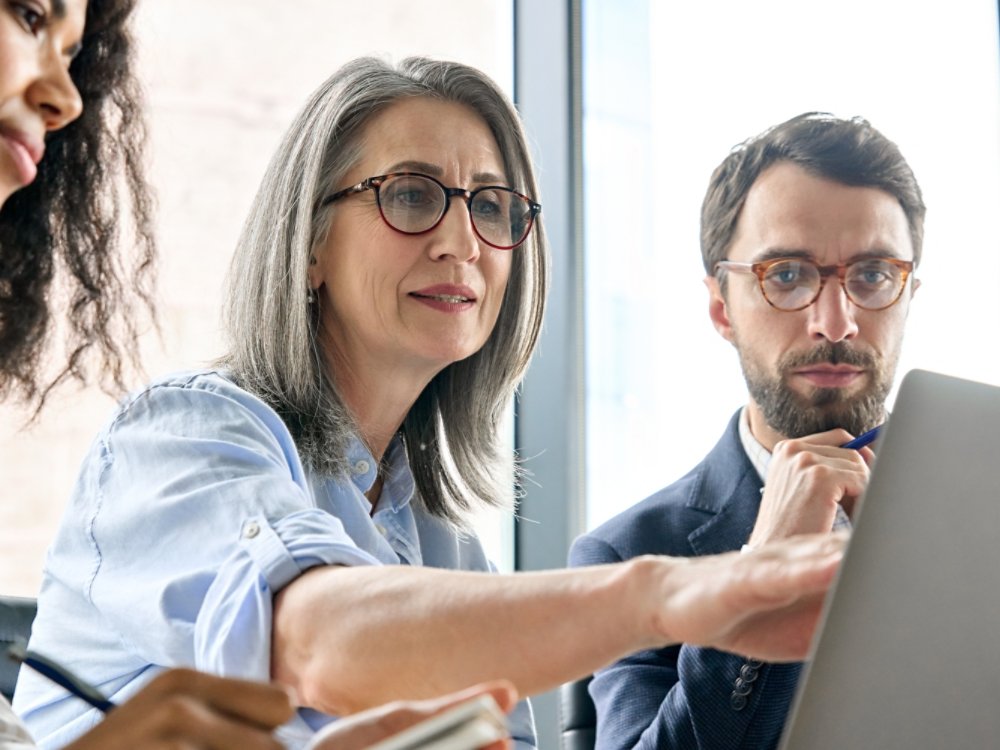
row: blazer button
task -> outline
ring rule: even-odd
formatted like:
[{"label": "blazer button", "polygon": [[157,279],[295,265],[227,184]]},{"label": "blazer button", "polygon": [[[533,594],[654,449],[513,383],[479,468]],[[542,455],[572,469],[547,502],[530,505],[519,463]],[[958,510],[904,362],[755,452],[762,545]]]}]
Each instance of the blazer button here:
[{"label": "blazer button", "polygon": [[734,711],[742,711],[746,706],[748,701],[746,696],[733,693],[730,699],[730,705]]},{"label": "blazer button", "polygon": [[741,678],[736,678],[734,685],[733,695],[748,696],[752,691],[752,685],[746,682]]},{"label": "blazer button", "polygon": [[751,664],[744,664],[740,671],[740,677],[747,682],[754,682],[758,677],[758,672]]}]

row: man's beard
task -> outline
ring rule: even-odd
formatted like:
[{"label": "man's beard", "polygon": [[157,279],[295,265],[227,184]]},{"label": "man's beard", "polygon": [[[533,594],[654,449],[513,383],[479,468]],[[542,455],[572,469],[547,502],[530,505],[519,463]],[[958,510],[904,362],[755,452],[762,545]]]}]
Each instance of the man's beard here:
[{"label": "man's beard", "polygon": [[[777,363],[777,376],[773,376],[749,357],[745,349],[736,342],[749,393],[761,410],[768,426],[787,438],[798,438],[839,427],[856,436],[881,423],[885,415],[884,405],[892,384],[898,352],[893,353],[888,361],[881,361],[875,355],[858,350],[843,342],[822,344],[807,352],[788,354]],[[861,392],[848,396],[839,388],[816,388],[809,396],[803,396],[791,389],[785,378],[790,371],[813,364],[849,364],[865,370],[871,380]]]}]

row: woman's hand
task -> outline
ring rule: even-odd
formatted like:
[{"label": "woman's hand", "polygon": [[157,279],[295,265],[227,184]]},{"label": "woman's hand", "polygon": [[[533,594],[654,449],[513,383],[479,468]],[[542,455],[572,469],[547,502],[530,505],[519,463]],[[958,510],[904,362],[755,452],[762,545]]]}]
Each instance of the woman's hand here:
[{"label": "woman's hand", "polygon": [[[376,707],[337,721],[320,731],[309,746],[307,750],[361,750],[402,731],[453,706],[476,696],[490,694],[504,712],[509,712],[517,702],[517,693],[511,683],[502,680],[481,684],[437,698],[415,701],[399,701]],[[501,750],[509,745],[505,739],[485,747],[485,750]]]},{"label": "woman's hand", "polygon": [[847,538],[845,533],[800,536],[783,542],[765,545],[746,554],[733,553],[699,558],[643,558],[641,563],[655,567],[662,561],[674,568],[661,576],[663,596],[657,608],[654,629],[663,643],[682,642],[712,647],[769,661],[800,660],[807,655],[826,593],[842,558]]}]

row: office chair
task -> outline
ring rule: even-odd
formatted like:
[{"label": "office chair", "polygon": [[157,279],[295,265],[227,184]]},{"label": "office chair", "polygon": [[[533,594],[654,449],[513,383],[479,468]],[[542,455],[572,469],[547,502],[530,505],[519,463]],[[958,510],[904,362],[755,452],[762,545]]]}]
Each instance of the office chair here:
[{"label": "office chair", "polygon": [[562,750],[594,750],[596,739],[596,710],[588,691],[592,676],[588,676],[574,682],[563,684],[560,689],[560,725]]},{"label": "office chair", "polygon": [[0,596],[0,653],[0,692],[9,702],[12,698],[20,665],[6,656],[6,650],[9,645],[17,641],[26,642],[30,636],[31,628],[37,609],[37,599],[9,596]]}]

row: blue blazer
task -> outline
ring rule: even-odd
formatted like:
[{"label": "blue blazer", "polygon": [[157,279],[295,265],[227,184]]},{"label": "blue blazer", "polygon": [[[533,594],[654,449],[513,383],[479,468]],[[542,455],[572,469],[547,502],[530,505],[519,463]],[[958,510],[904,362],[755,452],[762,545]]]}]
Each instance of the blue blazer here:
[{"label": "blue blazer", "polygon": [[[800,664],[773,665],[712,649],[683,645],[636,653],[596,673],[590,689],[598,711],[597,748],[691,749],[712,750],[776,748],[800,672]],[[570,553],[570,564],[579,566],[618,562],[646,554],[700,556],[738,550],[750,536],[759,508],[761,482],[739,440],[737,412],[723,436],[706,458],[687,475],[575,541]]]}]

